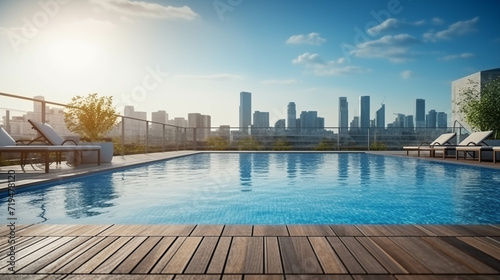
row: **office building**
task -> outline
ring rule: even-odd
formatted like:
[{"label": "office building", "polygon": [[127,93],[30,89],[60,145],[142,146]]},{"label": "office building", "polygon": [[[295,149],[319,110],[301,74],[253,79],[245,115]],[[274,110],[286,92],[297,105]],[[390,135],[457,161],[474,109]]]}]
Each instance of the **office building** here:
[{"label": "office building", "polygon": [[240,92],[240,96],[239,117],[239,123],[240,131],[247,133],[248,133],[248,129],[252,122],[251,121],[251,93],[249,92]]},{"label": "office building", "polygon": [[443,112],[438,112],[437,115],[437,127],[440,128],[446,128],[448,127],[447,120],[447,114]]},{"label": "office building", "polygon": [[409,128],[411,130],[415,129],[414,128],[414,122],[413,115],[406,115],[404,118],[404,126],[405,128]]},{"label": "office building", "polygon": [[[284,132],[286,127],[286,120],[284,119],[280,119],[275,123],[274,128],[275,126],[275,132]],[[295,124],[295,119],[294,122]]]},{"label": "office building", "polygon": [[396,128],[401,128],[405,127],[405,115],[400,113],[395,113],[397,116],[394,122],[393,123],[393,127]]},{"label": "office building", "polygon": [[308,132],[313,131],[317,129],[318,122],[317,117],[317,111],[302,111],[300,115],[300,131],[303,132]]},{"label": "office building", "polygon": [[375,123],[375,127],[378,128],[385,128],[385,104],[381,104],[381,108],[380,109],[376,111]]},{"label": "office building", "polygon": [[296,107],[294,102],[289,102],[288,106],[287,107],[287,126],[288,130],[292,131],[297,128],[296,121]]},{"label": "office building", "polygon": [[358,116],[354,116],[353,119],[350,124],[350,129],[351,131],[359,129],[359,118]]},{"label": "office building", "polygon": [[348,102],[346,97],[339,97],[338,121],[339,131],[339,133],[343,135],[347,132],[349,123],[348,118]]},{"label": "office building", "polygon": [[135,141],[143,141],[146,137],[146,128],[147,126],[145,120],[147,120],[147,112],[135,111],[134,106],[124,106],[124,116],[132,119],[124,118],[124,122],[125,134],[127,139],[132,139]]},{"label": "office building", "polygon": [[452,100],[452,114],[451,121],[454,125],[455,121],[457,121],[465,127],[468,131],[472,131],[471,127],[466,121],[465,117],[460,111],[460,107],[458,103],[461,99],[462,92],[471,86],[469,80],[482,86],[488,82],[499,77],[500,77],[500,67],[495,69],[487,70],[474,73],[465,77],[458,79],[452,82],[451,88]]},{"label": "office building", "polygon": [[[196,139],[198,141],[204,141],[210,136],[211,118],[209,115],[203,115],[199,113],[188,113],[188,127],[192,129],[187,130],[188,140],[192,141],[192,140]],[[194,137],[194,133],[196,133],[196,137]]]},{"label": "office building", "polygon": [[269,128],[269,112],[265,112],[255,111],[253,115],[253,127],[256,128]]},{"label": "office building", "polygon": [[359,99],[359,111],[360,109],[359,125],[362,130],[362,133],[366,133],[368,129],[370,126],[370,96],[361,96]]},{"label": "office building", "polygon": [[425,104],[425,100],[423,99],[416,99],[416,104],[415,119],[415,123],[417,128],[425,128],[426,126]]},{"label": "office building", "polygon": [[429,111],[427,115],[427,125],[426,123],[427,128],[436,128],[437,120],[437,112],[433,109]]}]

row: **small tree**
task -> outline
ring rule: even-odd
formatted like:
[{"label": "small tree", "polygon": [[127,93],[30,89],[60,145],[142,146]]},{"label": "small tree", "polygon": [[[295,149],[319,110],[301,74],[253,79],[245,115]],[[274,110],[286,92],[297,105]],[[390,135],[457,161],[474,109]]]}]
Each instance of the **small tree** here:
[{"label": "small tree", "polygon": [[470,86],[460,92],[461,94],[461,100],[457,104],[461,113],[463,113],[467,121],[471,126],[475,130],[483,131],[487,130],[491,130],[495,131],[495,138],[500,139],[500,78],[497,78],[488,82],[481,87],[478,83],[471,80],[469,80]]},{"label": "small tree", "polygon": [[72,132],[77,134],[82,138],[91,141],[99,141],[117,124],[117,113],[115,109],[112,105],[112,97],[98,97],[96,92],[85,97],[83,96],[74,96],[71,101],[65,109],[64,120],[68,129]]},{"label": "small tree", "polygon": [[292,149],[292,148],[291,144],[284,139],[280,138],[275,142],[273,146],[273,150],[278,151],[287,151]]},{"label": "small tree", "polygon": [[238,143],[238,150],[262,150],[262,145],[253,137],[248,137],[241,139]]},{"label": "small tree", "polygon": [[225,138],[218,136],[212,136],[207,139],[207,145],[209,150],[225,150],[227,149],[229,145],[229,141]]},{"label": "small tree", "polygon": [[326,138],[323,138],[314,148],[314,150],[319,151],[323,151],[334,150],[336,147],[335,143],[331,140]]}]

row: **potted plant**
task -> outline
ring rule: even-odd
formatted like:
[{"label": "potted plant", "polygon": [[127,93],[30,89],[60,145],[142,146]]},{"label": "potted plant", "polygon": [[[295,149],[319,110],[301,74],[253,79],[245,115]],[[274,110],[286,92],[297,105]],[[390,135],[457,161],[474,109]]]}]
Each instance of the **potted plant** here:
[{"label": "potted plant", "polygon": [[[111,130],[116,125],[118,116],[116,110],[112,104],[112,96],[104,97],[99,97],[97,93],[93,93],[86,96],[74,96],[71,101],[66,107],[64,111],[64,120],[69,131],[79,135],[82,141],[91,142],[101,146],[101,163],[107,162],[111,162],[113,155],[113,143],[110,141],[104,143],[103,139]],[[97,162],[97,152],[84,152],[83,157],[83,162]]]}]

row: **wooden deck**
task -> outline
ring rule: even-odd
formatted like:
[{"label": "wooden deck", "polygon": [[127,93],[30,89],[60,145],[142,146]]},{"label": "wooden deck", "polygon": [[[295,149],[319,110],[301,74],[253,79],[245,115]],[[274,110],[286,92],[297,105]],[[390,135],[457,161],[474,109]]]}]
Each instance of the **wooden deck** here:
[{"label": "wooden deck", "polygon": [[500,279],[500,225],[291,225],[285,226],[213,225],[41,225],[16,226],[16,255],[15,274],[8,270],[8,227],[0,228],[0,279],[198,279],[401,279]]}]

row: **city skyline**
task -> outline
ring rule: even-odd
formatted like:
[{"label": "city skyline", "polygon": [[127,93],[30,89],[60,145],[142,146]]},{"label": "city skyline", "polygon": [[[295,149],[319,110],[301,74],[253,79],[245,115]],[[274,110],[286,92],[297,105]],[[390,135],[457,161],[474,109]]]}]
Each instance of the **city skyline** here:
[{"label": "city skyline", "polygon": [[[325,120],[325,127],[338,127],[338,97],[347,97],[350,116],[359,115],[358,96],[371,96],[370,112],[376,112],[384,102],[386,125],[393,120],[393,113],[404,113],[416,117],[414,99],[425,99],[427,107],[451,116],[451,85],[453,81],[479,71],[497,68],[500,63],[500,30],[491,27],[500,25],[497,13],[500,3],[494,1],[482,4],[469,0],[453,1],[453,7],[447,2],[396,0],[356,1],[237,1],[149,0],[145,1],[107,0],[65,1],[61,0],[19,1],[0,0],[0,52],[3,56],[0,68],[0,91],[29,97],[43,95],[47,100],[68,103],[73,96],[97,92],[101,95],[111,95],[118,110],[122,112],[125,106],[133,106],[139,111],[155,112],[163,109],[172,116],[186,116],[192,112],[203,112],[212,116],[212,124],[238,126],[238,93],[243,90],[253,93],[253,107],[269,114],[270,125],[287,118],[287,101],[297,102],[299,111],[316,110]],[[28,111],[31,105],[22,105],[20,109]],[[17,107],[7,103],[1,107]]]}]

